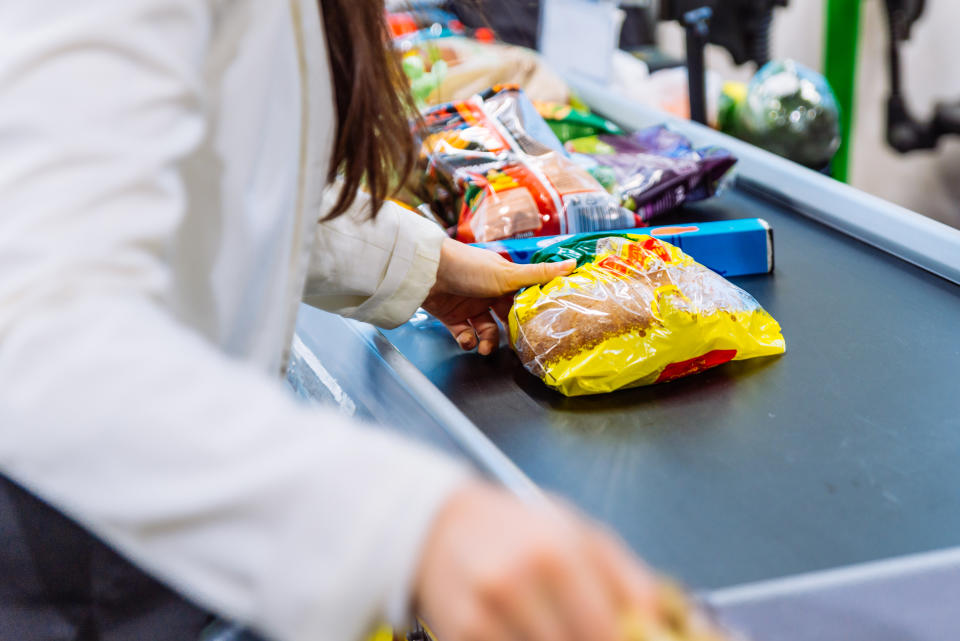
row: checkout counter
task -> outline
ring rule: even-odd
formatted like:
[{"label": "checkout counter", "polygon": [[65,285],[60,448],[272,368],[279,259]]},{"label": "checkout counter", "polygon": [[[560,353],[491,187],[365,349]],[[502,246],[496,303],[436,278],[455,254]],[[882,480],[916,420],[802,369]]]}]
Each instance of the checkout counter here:
[{"label": "checkout counter", "polygon": [[487,358],[461,351],[442,326],[422,312],[404,326],[387,332],[304,307],[300,315],[288,379],[302,396],[337,403],[344,412],[387,425],[473,461],[484,472],[523,496],[534,497],[543,489],[560,495],[614,528],[646,561],[686,582],[728,623],[756,641],[946,641],[960,638],[960,232],[868,195],[707,128],[638,107],[593,84],[573,81],[574,88],[594,110],[630,129],[666,122],[699,145],[723,145],[739,158],[735,177],[719,196],[685,207],[658,222],[669,224],[756,217],[765,219],[774,230],[776,267],[772,274],[730,279],[753,295],[782,325],[788,353],[779,357],[732,363],[671,383],[593,397],[564,398],[525,371],[507,345]]}]

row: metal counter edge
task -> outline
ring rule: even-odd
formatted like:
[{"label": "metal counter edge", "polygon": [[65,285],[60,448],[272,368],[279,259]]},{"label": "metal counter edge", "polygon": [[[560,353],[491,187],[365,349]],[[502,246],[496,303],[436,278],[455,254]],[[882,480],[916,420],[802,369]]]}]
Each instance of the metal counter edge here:
[{"label": "metal counter edge", "polygon": [[393,370],[397,377],[421,403],[423,408],[441,424],[452,439],[471,457],[481,470],[525,501],[536,502],[545,499],[542,491],[468,418],[414,365],[374,326],[351,320],[344,320],[357,335]]},{"label": "metal counter edge", "polygon": [[720,608],[774,598],[808,593],[870,582],[897,578],[906,574],[915,574],[946,567],[960,566],[960,546],[894,557],[846,566],[721,588],[702,595],[712,607]]}]

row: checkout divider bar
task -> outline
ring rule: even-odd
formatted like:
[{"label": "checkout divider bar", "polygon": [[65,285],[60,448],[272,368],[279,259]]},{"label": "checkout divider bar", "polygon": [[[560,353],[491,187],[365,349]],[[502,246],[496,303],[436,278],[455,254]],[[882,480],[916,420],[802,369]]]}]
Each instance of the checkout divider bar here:
[{"label": "checkout divider bar", "polygon": [[735,167],[737,186],[743,190],[780,204],[795,212],[897,257],[956,284],[960,284],[960,231],[937,221],[846,185],[781,157],[699,124],[677,118],[631,101],[592,81],[570,74],[565,79],[579,97],[595,111],[630,130],[664,123],[688,137],[698,146],[723,146],[740,159]]}]

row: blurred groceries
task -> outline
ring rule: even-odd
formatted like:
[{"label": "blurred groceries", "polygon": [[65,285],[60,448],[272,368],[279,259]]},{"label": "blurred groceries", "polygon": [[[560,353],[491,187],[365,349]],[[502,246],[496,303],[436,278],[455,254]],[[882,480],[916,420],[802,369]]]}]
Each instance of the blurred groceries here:
[{"label": "blurred groceries", "polygon": [[585,170],[569,159],[559,141],[522,91],[514,85],[498,86],[470,99],[429,108],[423,113],[424,127],[420,130],[422,175],[415,176],[411,191],[431,206],[434,212],[454,228],[456,238],[465,242],[482,242],[526,235],[549,235],[635,227],[640,221],[610,194]]},{"label": "blurred groceries", "polygon": [[[466,37],[467,29],[452,16],[432,7],[424,11],[389,16],[395,46],[402,56],[403,69],[422,112],[415,129],[420,146],[418,168],[396,198],[446,228],[452,237],[469,242],[633,228],[688,202],[712,196],[735,159],[723,149],[694,149],[689,141],[661,126],[629,135],[616,124],[588,110],[534,50]],[[645,64],[629,54],[617,51],[613,68],[623,86],[637,87],[652,80]]]},{"label": "blurred groceries", "polygon": [[[713,148],[695,150],[685,138],[661,126],[623,135],[615,124],[571,106],[542,103],[537,108],[517,86],[498,86],[469,99],[426,108],[418,134],[421,145],[419,167],[408,186],[408,194],[425,203],[463,242],[486,242],[500,239],[622,229],[638,226],[684,203],[713,195],[721,178],[736,161],[727,151]],[[555,132],[567,137],[584,133],[588,136],[568,139],[564,147]]]},{"label": "blurred groceries", "polygon": [[728,84],[724,89],[725,102],[720,120],[722,130],[755,145],[814,169],[821,170],[827,167],[840,145],[840,116],[836,97],[823,76],[795,62],[788,60],[771,62],[762,67],[747,86]]}]

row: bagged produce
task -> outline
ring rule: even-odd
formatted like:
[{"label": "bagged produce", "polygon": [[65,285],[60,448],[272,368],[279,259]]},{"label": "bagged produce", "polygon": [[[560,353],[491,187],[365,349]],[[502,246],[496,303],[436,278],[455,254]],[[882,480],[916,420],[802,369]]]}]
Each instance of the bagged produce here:
[{"label": "bagged produce", "polygon": [[785,345],[778,323],[746,292],[696,262],[674,246],[650,236],[640,235],[628,239],[621,236],[574,239],[551,245],[533,256],[534,263],[576,257],[579,265],[574,272],[543,285],[529,288],[517,294],[509,315],[510,342],[526,369],[566,396],[586,395],[669,381],[731,361],[784,353]]},{"label": "bagged produce", "polygon": [[597,168],[604,168],[613,172],[614,187],[612,191],[620,200],[623,206],[635,212],[641,220],[648,221],[684,203],[704,199],[716,193],[719,180],[737,161],[729,151],[715,147],[695,149],[685,137],[662,126],[654,126],[626,135],[601,134],[567,141],[566,147],[585,168],[597,176]]},{"label": "bagged produce", "polygon": [[638,218],[619,204],[589,173],[568,158],[561,144],[520,89],[513,85],[494,88],[469,100],[453,102],[426,110],[423,114],[424,126],[418,133],[421,143],[420,157],[424,172],[411,191],[454,229],[456,238],[464,242],[485,242],[502,239],[630,228],[639,225]]}]

